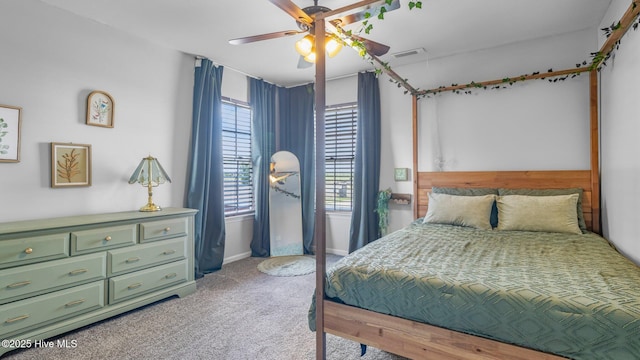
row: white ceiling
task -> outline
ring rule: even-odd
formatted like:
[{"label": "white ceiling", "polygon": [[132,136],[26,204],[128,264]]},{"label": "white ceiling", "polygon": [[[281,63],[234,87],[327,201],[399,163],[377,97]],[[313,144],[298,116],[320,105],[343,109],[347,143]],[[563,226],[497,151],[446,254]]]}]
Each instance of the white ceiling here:
[{"label": "white ceiling", "polygon": [[[241,45],[229,45],[228,39],[273,32],[298,29],[293,18],[267,0],[40,0],[43,2],[161,45],[187,53],[207,57],[215,63],[258,78],[284,86],[296,85],[314,81],[314,68],[297,69],[299,58],[294,48],[295,41],[303,35],[282,38]],[[423,0],[423,8],[409,11],[408,0],[401,0],[401,8],[386,14],[384,21],[373,20],[374,28],[367,38],[391,46],[391,51],[381,58],[393,67],[413,62],[425,61],[425,54],[395,59],[390,54],[423,48],[430,59],[526,40],[597,27],[612,0]],[[329,79],[352,74],[371,68],[370,64],[348,49],[343,49],[341,53],[327,61],[327,75]],[[320,0],[318,4],[334,9],[356,2],[352,0]],[[291,0],[301,8],[313,5],[313,0]],[[347,28],[357,31],[358,23]]]}]

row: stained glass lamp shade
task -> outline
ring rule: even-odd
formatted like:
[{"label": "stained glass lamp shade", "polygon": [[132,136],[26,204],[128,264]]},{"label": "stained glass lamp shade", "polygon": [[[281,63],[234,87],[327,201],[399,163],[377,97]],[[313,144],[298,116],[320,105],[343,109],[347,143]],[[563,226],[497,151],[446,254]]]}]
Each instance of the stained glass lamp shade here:
[{"label": "stained glass lamp shade", "polygon": [[166,182],[171,182],[170,178],[157,159],[151,156],[149,156],[142,159],[142,160],[132,175],[129,180],[129,184],[138,183],[148,188],[148,203],[139,210],[141,211],[148,212],[161,210],[161,207],[153,203],[152,196],[152,188],[160,185]]}]

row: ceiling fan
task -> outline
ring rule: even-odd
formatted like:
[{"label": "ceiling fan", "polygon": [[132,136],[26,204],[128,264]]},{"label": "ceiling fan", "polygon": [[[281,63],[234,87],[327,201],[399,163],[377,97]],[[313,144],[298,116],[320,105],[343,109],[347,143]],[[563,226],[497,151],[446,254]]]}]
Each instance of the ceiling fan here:
[{"label": "ceiling fan", "polygon": [[[298,68],[310,67],[315,61],[315,52],[312,46],[315,34],[314,19],[317,14],[332,11],[327,7],[318,5],[318,0],[314,0],[314,5],[303,8],[299,7],[290,0],[268,0],[277,6],[295,19],[298,26],[298,30],[288,30],[238,38],[229,40],[230,44],[237,45],[307,33],[305,37],[296,43],[296,49],[300,54]],[[334,39],[333,35],[344,37],[345,33],[341,30],[343,26],[363,20],[368,17],[372,17],[378,14],[384,6],[385,12],[400,8],[400,0],[394,0],[389,3],[385,0],[380,0],[364,7],[359,11],[328,21],[334,31],[327,36],[328,41],[333,40],[335,44],[326,43],[327,52],[331,57],[338,53],[343,44]],[[390,50],[389,46],[349,33],[350,40],[356,40],[363,45],[368,53],[377,56],[385,55]]]}]

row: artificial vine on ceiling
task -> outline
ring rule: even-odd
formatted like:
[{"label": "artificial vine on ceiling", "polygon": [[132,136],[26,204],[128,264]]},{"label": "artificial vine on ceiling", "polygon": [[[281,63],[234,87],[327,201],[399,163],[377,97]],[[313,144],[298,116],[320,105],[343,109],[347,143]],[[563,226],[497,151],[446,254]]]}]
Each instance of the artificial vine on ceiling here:
[{"label": "artificial vine on ceiling", "polygon": [[[372,14],[368,12],[364,14],[365,19],[362,23],[363,26],[361,28],[358,32],[360,33],[363,31],[368,35],[373,28],[373,24],[368,21],[372,16]],[[422,1],[418,0],[419,1],[409,1],[408,6],[411,11],[415,8],[420,9],[422,8]],[[386,7],[382,6],[379,11],[377,17],[380,21],[384,19],[384,15],[387,11]],[[387,5],[392,5],[393,0],[384,0]]]},{"label": "artificial vine on ceiling", "polygon": [[[435,89],[427,90],[421,90],[413,88],[406,78],[402,78],[394,72],[388,62],[384,62],[374,56],[367,53],[365,45],[352,37],[353,32],[340,30],[343,36],[352,40],[350,46],[358,50],[360,55],[374,66],[376,74],[386,73],[390,77],[389,81],[396,84],[398,88],[405,87],[404,93],[424,97],[428,97],[450,91],[456,94],[472,94],[474,89],[503,89],[520,81],[535,79],[546,80],[553,83],[560,82],[577,77],[584,72],[595,70],[599,72],[619,48],[621,43],[621,38],[614,42],[608,51],[604,52],[600,51],[592,52],[590,61],[585,60],[577,63],[574,70],[556,71],[549,69],[546,74],[539,71],[514,77],[507,77],[500,80],[476,83],[475,81],[465,84],[452,84],[448,86],[441,86]],[[601,29],[608,40],[615,32],[624,30],[620,20],[607,27]],[[372,14],[365,14],[365,20],[361,29],[357,33],[364,32],[368,34],[374,26],[368,21]],[[636,13],[630,24],[634,31],[640,27],[640,18]],[[409,9],[422,8],[422,1],[409,1]],[[386,10],[383,6],[376,18],[383,20]],[[632,0],[631,9],[636,10],[638,0]],[[391,4],[392,0],[386,0],[386,4]]]},{"label": "artificial vine on ceiling", "polygon": [[[365,12],[364,16],[365,20],[362,22],[362,26],[355,31],[351,30],[345,30],[338,26],[336,27],[340,36],[333,35],[333,37],[344,45],[348,46],[356,50],[361,57],[365,58],[369,55],[367,51],[366,46],[362,40],[357,36],[363,32],[369,35],[373,28],[373,23],[370,21],[374,15],[370,12]],[[410,10],[422,8],[422,0],[409,0],[408,5]],[[376,18],[379,20],[384,20],[385,13],[388,11],[385,5],[381,5],[379,9]],[[394,0],[385,0],[386,5],[391,6]]]}]

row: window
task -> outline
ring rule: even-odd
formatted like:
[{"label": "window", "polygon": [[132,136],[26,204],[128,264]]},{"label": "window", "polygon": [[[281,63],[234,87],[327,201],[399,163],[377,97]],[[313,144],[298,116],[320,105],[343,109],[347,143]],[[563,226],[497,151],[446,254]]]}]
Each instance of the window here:
[{"label": "window", "polygon": [[252,213],[254,209],[252,174],[251,143],[251,112],[248,104],[223,97],[222,108],[223,160],[224,164],[224,192],[225,216],[231,216]]},{"label": "window", "polygon": [[326,164],[325,168],[326,174],[326,211],[352,211],[353,178],[357,122],[357,103],[350,103],[328,107],[325,111],[325,158]]}]

